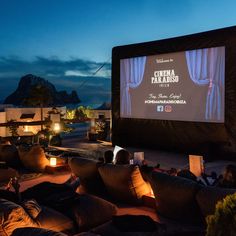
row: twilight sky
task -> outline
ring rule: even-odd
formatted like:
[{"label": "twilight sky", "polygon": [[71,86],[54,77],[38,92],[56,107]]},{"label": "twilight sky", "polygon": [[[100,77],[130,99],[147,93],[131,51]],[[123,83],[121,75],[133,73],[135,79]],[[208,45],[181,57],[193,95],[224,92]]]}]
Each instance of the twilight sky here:
[{"label": "twilight sky", "polygon": [[[122,0],[19,0],[0,0],[0,101],[16,89],[19,79],[24,75],[30,73],[43,77],[53,83],[59,91],[63,89],[70,91],[74,88],[85,103],[99,103],[110,100],[110,68],[112,47],[120,45],[149,41],[189,34],[236,25],[236,0]],[[105,62],[107,62],[100,72],[93,77],[94,72]]]}]

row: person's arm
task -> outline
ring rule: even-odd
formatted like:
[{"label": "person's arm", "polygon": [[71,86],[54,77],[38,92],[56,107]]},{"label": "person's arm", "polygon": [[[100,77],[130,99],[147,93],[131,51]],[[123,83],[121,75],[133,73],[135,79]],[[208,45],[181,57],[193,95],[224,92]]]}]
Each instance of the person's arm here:
[{"label": "person's arm", "polygon": [[15,178],[11,178],[11,184],[14,189],[17,196],[19,202],[21,202],[21,201],[20,186],[19,181],[17,177],[13,177]]}]

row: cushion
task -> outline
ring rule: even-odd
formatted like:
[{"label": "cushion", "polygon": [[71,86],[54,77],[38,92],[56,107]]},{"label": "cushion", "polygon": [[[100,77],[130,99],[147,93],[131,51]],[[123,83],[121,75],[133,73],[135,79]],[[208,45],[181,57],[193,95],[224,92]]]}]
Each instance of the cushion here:
[{"label": "cushion", "polygon": [[42,210],[41,206],[38,204],[36,200],[32,199],[30,200],[24,201],[21,205],[30,216],[31,218],[35,219]]},{"label": "cushion", "polygon": [[123,202],[135,204],[136,203],[142,203],[142,196],[149,194],[151,190],[147,184],[143,179],[138,166],[130,165],[119,165],[107,164],[99,167],[99,172],[106,187],[111,196],[116,200]]},{"label": "cushion", "polygon": [[25,227],[38,227],[38,224],[31,219],[30,217],[21,206],[14,203],[6,200],[4,199],[0,199],[0,223],[1,221],[0,228],[0,235],[3,236],[10,236],[15,229]]},{"label": "cushion", "polygon": [[35,220],[40,226],[41,227],[50,230],[64,232],[69,232],[74,230],[74,225],[72,220],[63,214],[57,211],[47,207],[43,206],[41,206],[41,210],[42,209],[38,215],[35,219]]},{"label": "cushion", "polygon": [[209,215],[214,214],[215,210],[216,203],[224,198],[228,195],[230,194],[234,194],[236,191],[236,189],[228,189],[216,187],[206,187],[208,186],[201,188],[198,192],[196,196],[197,201],[200,207],[202,213],[204,217],[208,216]]},{"label": "cushion", "polygon": [[184,222],[194,223],[201,222],[203,220],[201,216],[200,210],[197,204],[195,197],[200,187],[196,182],[180,177],[171,176],[166,174],[154,171],[151,176],[150,181],[155,197],[157,211],[163,216]]},{"label": "cushion", "polygon": [[68,235],[58,232],[57,232],[50,230],[40,228],[26,227],[27,228],[22,228],[16,229],[14,230],[12,236],[33,236],[31,235],[36,236],[66,236]]},{"label": "cushion", "polygon": [[95,196],[86,194],[81,194],[79,197],[79,203],[75,205],[73,209],[73,213],[75,220],[77,223],[80,231],[87,231],[87,230],[97,226],[106,222],[112,219],[112,216],[116,214],[117,210],[117,207],[113,204],[105,200]]},{"label": "cushion", "polygon": [[18,151],[15,145],[7,144],[7,143],[5,144],[0,144],[0,161],[2,161],[6,162],[7,165],[14,168],[19,167],[21,163],[19,157]]},{"label": "cushion", "polygon": [[94,160],[87,159],[79,157],[77,157],[69,160],[69,165],[72,171],[75,175],[79,177],[80,181],[80,185],[78,189],[79,194],[80,193],[88,193],[100,196],[106,196],[106,190],[103,182],[99,174],[98,169],[98,162]]},{"label": "cushion", "polygon": [[49,161],[46,157],[44,151],[39,145],[35,145],[28,151],[24,151],[26,150],[19,149],[20,159],[25,167],[31,171],[42,172],[44,171],[46,166],[49,165]]}]

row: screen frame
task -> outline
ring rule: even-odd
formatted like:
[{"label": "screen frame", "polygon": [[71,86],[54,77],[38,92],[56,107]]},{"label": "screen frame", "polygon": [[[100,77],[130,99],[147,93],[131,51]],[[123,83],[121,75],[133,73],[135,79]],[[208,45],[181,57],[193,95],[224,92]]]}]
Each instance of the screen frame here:
[{"label": "screen frame", "polygon": [[[234,118],[229,108],[236,109],[236,105],[234,101],[236,100],[236,82],[232,82],[234,77],[236,81],[236,71],[235,73],[236,64],[233,60],[236,54],[236,26],[195,34],[173,38],[135,44],[114,47],[112,51],[112,145],[145,147],[158,148],[162,148],[170,150],[185,149],[187,143],[189,143],[190,150],[200,150],[199,147],[202,143],[211,143],[222,146],[222,145],[231,146],[236,142],[236,118]],[[130,118],[120,118],[120,60],[128,58],[154,55],[159,54],[171,53],[183,51],[225,46],[225,102],[224,123],[212,122],[185,121]],[[164,140],[158,139],[158,145],[148,137],[156,132],[162,136],[175,131],[178,129],[191,130],[184,138],[181,142],[178,141],[179,135],[173,138],[169,144]],[[215,133],[206,137],[200,135],[196,128]],[[232,132],[230,125],[235,127]],[[175,128],[170,132],[170,126]],[[186,137],[190,138],[190,144]],[[218,139],[215,131],[219,134]]]}]

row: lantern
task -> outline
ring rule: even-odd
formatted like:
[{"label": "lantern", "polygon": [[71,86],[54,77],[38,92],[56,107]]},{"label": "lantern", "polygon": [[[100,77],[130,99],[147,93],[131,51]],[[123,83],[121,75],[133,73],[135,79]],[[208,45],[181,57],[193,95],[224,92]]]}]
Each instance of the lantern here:
[{"label": "lantern", "polygon": [[57,158],[53,157],[51,157],[50,160],[50,166],[56,166],[57,164]]}]

